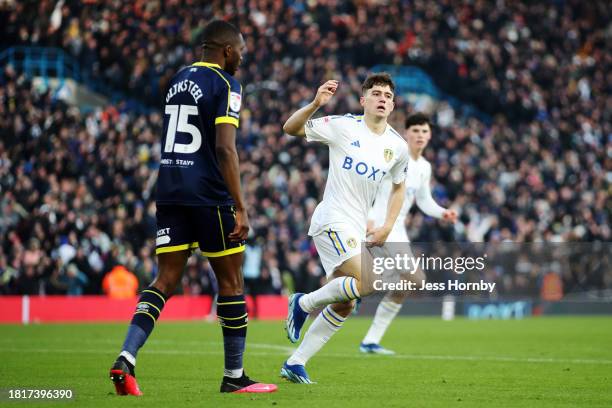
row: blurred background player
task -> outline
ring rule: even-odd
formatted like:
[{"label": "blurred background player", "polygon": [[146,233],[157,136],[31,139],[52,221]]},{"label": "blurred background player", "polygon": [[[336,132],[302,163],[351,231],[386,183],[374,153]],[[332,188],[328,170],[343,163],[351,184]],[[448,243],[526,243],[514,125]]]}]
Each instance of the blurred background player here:
[{"label": "blurred background player", "polygon": [[[431,138],[431,124],[428,116],[422,113],[416,113],[411,115],[406,119],[405,134],[409,149],[409,159],[406,180],[406,196],[400,212],[386,242],[391,244],[397,250],[402,253],[409,251],[409,239],[406,229],[405,222],[410,210],[414,203],[427,215],[435,218],[447,220],[453,223],[457,221],[457,214],[455,210],[443,208],[435,202],[430,189],[432,170],[431,165],[422,155]],[[378,306],[372,323],[360,346],[360,351],[364,353],[385,354],[396,354],[380,346],[380,342],[385,332],[398,313],[404,301],[410,293],[409,291],[393,291],[387,293]],[[377,194],[374,204],[368,215],[368,227],[373,228],[384,224],[386,215],[387,201],[391,187],[391,179],[385,177]],[[419,288],[425,277],[423,271],[419,268],[413,273],[402,274],[402,278],[416,282]],[[406,243],[406,248],[400,248],[392,243]]]},{"label": "blurred background player", "polygon": [[363,83],[360,103],[364,110],[363,118],[351,115],[339,116],[328,116],[316,119],[310,119],[313,114],[330,100],[338,88],[338,81],[330,80],[319,87],[315,99],[309,104],[292,114],[283,126],[284,131],[290,135],[306,137],[307,142],[319,142],[329,145],[329,171],[323,198],[313,214],[308,234],[312,237],[329,281],[321,288],[308,294],[296,293],[290,297],[286,331],[292,343],[299,341],[301,329],[308,315],[319,307],[326,306],[311,325],[299,347],[284,364],[281,370],[281,376],[295,383],[312,383],[305,369],[305,364],[329,339],[342,325],[353,308],[354,300],[369,293],[361,281],[361,245],[366,239],[367,215],[382,180],[387,173],[392,182],[384,224],[368,233],[371,245],[379,246],[384,243],[394,224],[403,202],[405,189],[404,179],[408,162],[408,151],[405,141],[386,121],[394,107],[394,83],[387,73],[369,75]]},{"label": "blurred background player", "polygon": [[233,77],[241,61],[245,45],[241,33],[232,25],[223,21],[212,21],[203,31],[203,60],[180,70],[170,82],[166,98],[161,160],[157,183],[157,227],[156,250],[159,262],[159,274],[153,283],[142,292],[120,354],[109,373],[119,395],[141,395],[134,373],[137,352],[144,344],[169,297],[173,294],[182,276],[185,265],[192,251],[198,248],[208,257],[218,281],[217,313],[223,332],[225,358],[225,367],[220,392],[274,392],[276,385],[258,383],[249,379],[242,368],[248,318],[243,290],[242,263],[249,223],[240,184],[239,165],[235,142],[241,104],[241,86]]}]

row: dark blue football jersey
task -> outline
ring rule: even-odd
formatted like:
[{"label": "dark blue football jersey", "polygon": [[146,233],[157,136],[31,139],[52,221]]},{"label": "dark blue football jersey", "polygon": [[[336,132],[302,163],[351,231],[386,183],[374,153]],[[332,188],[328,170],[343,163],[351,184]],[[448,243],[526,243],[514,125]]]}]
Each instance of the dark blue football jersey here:
[{"label": "dark blue football jersey", "polygon": [[198,62],[179,71],[170,82],[165,100],[163,133],[161,147],[161,158],[157,183],[156,202],[160,204],[201,205],[207,206],[228,205],[235,204],[220,172],[215,150],[216,142],[215,124],[228,123],[238,127],[241,102],[241,86],[231,75],[221,69],[217,64]]}]

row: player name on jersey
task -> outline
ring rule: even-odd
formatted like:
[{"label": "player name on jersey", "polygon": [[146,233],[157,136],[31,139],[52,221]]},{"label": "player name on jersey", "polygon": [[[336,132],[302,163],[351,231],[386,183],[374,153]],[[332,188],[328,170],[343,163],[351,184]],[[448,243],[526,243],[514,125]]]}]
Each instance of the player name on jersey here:
[{"label": "player name on jersey", "polygon": [[170,99],[178,93],[181,92],[189,92],[194,99],[195,103],[198,103],[198,100],[204,95],[201,89],[195,82],[186,79],[176,83],[169,88],[166,98],[166,103],[169,103]]}]

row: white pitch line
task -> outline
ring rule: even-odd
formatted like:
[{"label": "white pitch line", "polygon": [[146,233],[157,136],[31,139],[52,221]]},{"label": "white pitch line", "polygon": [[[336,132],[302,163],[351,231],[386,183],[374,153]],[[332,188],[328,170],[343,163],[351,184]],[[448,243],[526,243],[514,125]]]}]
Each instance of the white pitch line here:
[{"label": "white pitch line", "polygon": [[[212,345],[222,347],[221,343],[217,341],[193,341],[195,340],[180,341],[151,339],[145,343],[149,346],[154,345],[158,345],[162,346],[166,345],[171,346],[197,346],[195,347]],[[294,347],[263,343],[255,343],[247,342],[247,350],[251,348],[267,350],[277,350],[290,355],[295,349]],[[92,340],[91,339],[77,342],[82,345],[104,344],[117,345],[121,343],[117,341],[109,339],[100,339]],[[14,346],[16,343],[15,339],[0,338],[0,343],[9,343]],[[45,339],[45,342],[60,343],[65,344],[67,340],[61,339]]]},{"label": "white pitch line", "polygon": [[550,358],[528,357],[515,357],[493,356],[459,356],[437,355],[410,355],[398,354],[392,357],[403,359],[422,360],[439,360],[462,361],[480,361],[503,362],[545,363],[580,364],[612,364],[612,360],[600,359],[602,360],[590,359],[564,359]]},{"label": "white pitch line", "polygon": [[[146,344],[170,345],[174,346],[187,345],[199,346],[208,345],[219,345],[222,344],[218,341],[185,341],[163,340],[152,340]],[[252,343],[247,340],[247,349],[252,348],[272,350],[276,350],[281,351],[285,353],[292,353],[295,349],[294,347],[263,343]]]},{"label": "white pitch line", "polygon": [[[114,353],[107,350],[81,349],[65,349],[43,348],[4,348],[0,350],[0,354],[4,352],[17,353],[50,353],[73,354],[101,354],[108,355]],[[199,350],[186,351],[178,350],[152,350],[144,350],[140,353],[150,354],[173,355],[222,355],[224,354],[222,350],[209,350],[211,351]],[[247,355],[266,356],[279,356],[279,353],[265,352],[249,352],[247,349]]]},{"label": "white pitch line", "polygon": [[[480,356],[423,355],[397,354],[390,356],[386,356],[382,358],[417,360],[469,361],[507,362],[524,363],[581,364],[586,364],[605,365],[612,364],[612,360],[604,359],[566,359],[531,357]],[[2,348],[0,352],[21,353],[21,354],[29,352],[36,353],[96,354],[101,354],[108,355],[112,352],[97,349],[35,348]],[[247,345],[247,355],[260,356],[285,356],[292,352],[294,348],[270,344],[255,343]],[[157,349],[153,350],[149,349],[143,350],[144,353],[168,355],[223,355],[223,350],[177,350]],[[356,353],[324,353],[320,356],[335,358],[355,358],[363,355]],[[280,352],[248,351],[248,347],[255,348],[276,350]]]}]

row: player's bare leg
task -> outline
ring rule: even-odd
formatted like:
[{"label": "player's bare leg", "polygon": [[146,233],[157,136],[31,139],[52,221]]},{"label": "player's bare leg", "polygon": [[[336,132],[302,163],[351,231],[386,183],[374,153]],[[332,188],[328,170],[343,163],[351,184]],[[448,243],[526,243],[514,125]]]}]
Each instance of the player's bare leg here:
[{"label": "player's bare leg", "polygon": [[241,270],[244,258],[244,252],[234,254],[218,257],[210,257],[209,260],[217,278],[219,289],[217,301],[217,315],[222,328],[224,345],[225,361],[224,376],[220,388],[220,392],[245,393],[265,393],[277,391],[276,385],[260,383],[252,380],[244,373],[243,364],[243,355],[245,350],[248,317],[244,293],[243,276]]},{"label": "player's bare leg", "polygon": [[[357,255],[344,262],[334,273],[329,282],[320,289],[309,294],[298,297],[296,306],[308,314],[319,306],[326,306],[316,318],[307,331],[301,344],[292,355],[284,364],[281,370],[281,376],[293,382],[300,383],[312,383],[305,369],[305,365],[312,356],[317,353],[342,326],[346,318],[350,315],[355,303],[355,299],[359,297],[359,293],[363,292],[367,295],[372,292],[366,286],[361,284],[361,255]],[[306,297],[304,304],[300,301]]]},{"label": "player's bare leg", "polygon": [[[391,355],[396,352],[385,348],[380,345],[381,340],[391,323],[399,312],[404,302],[409,297],[410,291],[389,291],[383,298],[378,306],[372,323],[366,335],[360,345],[360,351],[364,353],[386,355]],[[425,275],[420,268],[413,274],[402,274],[400,278],[414,282],[421,286],[421,282],[425,279]]]},{"label": "player's bare leg", "polygon": [[162,253],[158,255],[159,274],[158,275],[151,285],[163,293],[166,297],[170,297],[179,283],[182,277],[184,268],[192,250],[184,250],[186,251],[181,251],[166,253]]},{"label": "player's bare leg", "polygon": [[142,395],[135,378],[136,357],[139,350],[145,343],[153,329],[156,321],[159,317],[167,300],[171,296],[180,280],[187,260],[191,252],[187,250],[158,254],[159,273],[154,282],[146,289],[142,293],[140,297],[126,336],[120,355],[113,365],[110,371],[110,377],[114,384],[118,395]]}]

